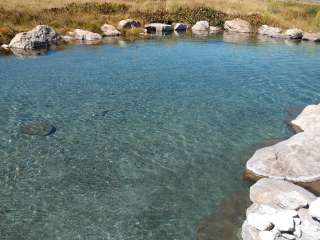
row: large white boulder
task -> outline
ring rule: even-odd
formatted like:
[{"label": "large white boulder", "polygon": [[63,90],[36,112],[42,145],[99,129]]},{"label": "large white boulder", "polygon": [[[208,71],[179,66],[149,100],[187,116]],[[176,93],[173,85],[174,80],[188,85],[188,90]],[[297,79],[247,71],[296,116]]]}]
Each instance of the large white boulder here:
[{"label": "large white boulder", "polygon": [[303,38],[302,39],[306,41],[319,42],[320,42],[320,33],[316,33],[306,32],[303,34]]},{"label": "large white boulder", "polygon": [[26,32],[18,33],[11,41],[9,45],[10,48],[27,49],[36,49],[47,48],[52,44],[56,43],[60,38],[60,37],[55,31],[53,28],[46,25],[40,25],[31,30],[32,31]]},{"label": "large white boulder", "polygon": [[238,18],[231,20],[225,22],[224,26],[225,30],[232,32],[248,33],[252,33],[253,31],[252,27],[249,22],[246,21]]},{"label": "large white boulder", "polygon": [[249,160],[246,165],[247,171],[250,173],[247,175],[263,176],[278,179],[285,179],[289,181],[301,183],[308,183],[320,180],[320,138],[318,134],[304,132],[295,135],[288,139],[272,146],[271,146],[257,150],[253,156]]},{"label": "large white boulder", "polygon": [[113,26],[109,24],[105,24],[101,26],[101,30],[103,33],[103,35],[108,37],[111,36],[109,37],[114,36],[119,36],[121,34],[119,30],[118,30]]},{"label": "large white boulder", "polygon": [[100,34],[91,32],[86,30],[79,29],[75,29],[74,32],[74,38],[78,40],[89,41],[99,41],[103,38],[102,37]]},{"label": "large white boulder", "polygon": [[316,105],[310,105],[304,108],[302,112],[297,118],[293,120],[290,124],[297,132],[302,131],[312,132],[316,132],[320,131],[320,104]]},{"label": "large white boulder", "polygon": [[292,183],[287,181],[267,178],[263,178],[250,187],[250,200],[254,203],[262,204],[271,206],[277,208],[281,208],[295,210],[306,206],[316,199],[316,196],[303,188]]},{"label": "large white boulder", "polygon": [[210,26],[208,21],[199,21],[194,25],[192,27],[192,31],[195,32],[209,31]]},{"label": "large white boulder", "polygon": [[137,28],[141,27],[141,23],[138,21],[131,19],[124,19],[126,20],[121,20],[118,24],[118,28],[121,29],[130,29]]}]

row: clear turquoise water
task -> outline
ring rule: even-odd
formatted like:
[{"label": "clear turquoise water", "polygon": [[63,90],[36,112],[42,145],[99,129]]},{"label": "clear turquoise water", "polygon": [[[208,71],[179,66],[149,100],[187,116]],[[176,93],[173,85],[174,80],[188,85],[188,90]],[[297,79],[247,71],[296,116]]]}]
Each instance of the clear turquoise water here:
[{"label": "clear turquoise water", "polygon": [[[0,56],[0,239],[11,240],[63,239],[107,240],[147,239],[186,240],[197,239],[197,229],[201,221],[214,212],[225,198],[238,192],[248,191],[248,184],[241,180],[245,162],[258,144],[274,139],[284,138],[290,135],[285,121],[292,112],[306,105],[320,101],[320,45],[289,42],[277,42],[227,38],[190,38],[174,39],[169,37],[160,39],[94,46],[70,46],[61,51],[51,51],[48,55],[23,59],[12,56]],[[21,123],[35,120],[48,120],[57,128],[56,134],[46,137],[22,135],[18,128]]]}]

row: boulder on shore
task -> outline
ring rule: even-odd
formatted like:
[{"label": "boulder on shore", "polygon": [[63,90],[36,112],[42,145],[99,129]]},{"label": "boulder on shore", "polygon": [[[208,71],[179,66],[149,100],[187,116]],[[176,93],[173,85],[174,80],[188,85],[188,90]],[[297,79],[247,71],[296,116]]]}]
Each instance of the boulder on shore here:
[{"label": "boulder on shore", "polygon": [[281,35],[282,30],[281,28],[273,27],[266,25],[262,25],[258,30],[258,34],[265,35],[271,37],[275,37],[279,35],[280,33]]},{"label": "boulder on shore", "polygon": [[74,33],[74,37],[76,40],[89,41],[99,41],[103,38],[102,37],[100,34],[91,32],[86,30],[79,29],[75,29]]},{"label": "boulder on shore", "polygon": [[290,39],[302,39],[303,37],[304,32],[300,29],[294,28],[292,29],[288,29],[285,33],[286,36]]},{"label": "boulder on shore", "polygon": [[249,22],[246,21],[238,18],[231,20],[225,22],[224,26],[225,30],[232,32],[248,33],[252,33],[253,31],[252,27]]},{"label": "boulder on shore", "polygon": [[296,185],[290,182],[285,181],[281,180],[267,178],[263,178],[254,184],[250,189],[250,200],[254,203],[271,206],[275,208],[284,208],[294,210],[307,206],[316,199],[316,196],[303,188]]},{"label": "boulder on shore", "polygon": [[171,25],[160,23],[152,23],[145,25],[145,29],[147,33],[166,33],[171,32],[173,31],[173,27]]},{"label": "boulder on shore", "polygon": [[124,19],[126,20],[121,20],[118,24],[118,29],[130,29],[137,28],[141,27],[141,23],[138,21],[131,19]]},{"label": "boulder on shore", "polygon": [[210,26],[209,28],[209,32],[212,33],[221,33],[223,31],[222,27],[216,26]]},{"label": "boulder on shore", "polygon": [[101,30],[103,33],[103,35],[108,37],[109,36],[119,36],[121,34],[119,30],[118,30],[113,26],[109,24],[103,24],[105,25],[101,26]]},{"label": "boulder on shore", "polygon": [[188,29],[188,25],[183,23],[176,23],[173,25],[174,31],[179,31],[177,32],[181,31],[182,32],[187,30]]},{"label": "boulder on shore", "polygon": [[32,31],[19,33],[10,41],[9,48],[28,49],[36,49],[47,48],[51,46],[49,45],[56,43],[60,40],[60,36],[56,33],[54,29],[46,25],[38,25],[38,26],[31,30]]},{"label": "boulder on shore", "polygon": [[193,26],[192,27],[192,32],[200,32],[209,31],[210,26],[208,21],[199,21]]},{"label": "boulder on shore", "polygon": [[297,118],[293,120],[290,124],[296,132],[299,132],[304,131],[313,132],[320,131],[320,104],[316,105],[310,105],[304,108],[302,112]]},{"label": "boulder on shore", "polygon": [[316,42],[320,42],[320,33],[315,33],[305,32],[303,35],[303,36],[302,40]]}]

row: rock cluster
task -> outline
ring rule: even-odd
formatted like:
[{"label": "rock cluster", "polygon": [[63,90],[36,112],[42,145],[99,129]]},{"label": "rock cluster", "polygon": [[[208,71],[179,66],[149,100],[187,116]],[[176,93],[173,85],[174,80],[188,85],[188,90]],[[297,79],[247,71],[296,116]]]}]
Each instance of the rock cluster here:
[{"label": "rock cluster", "polygon": [[218,33],[224,30],[221,27],[217,26],[210,26],[209,22],[207,21],[199,21],[193,26],[192,27],[192,33],[196,35],[207,35],[209,33]]},{"label": "rock cluster", "polygon": [[262,25],[258,30],[258,34],[259,34],[274,38],[287,39],[302,39],[304,34],[304,32],[300,29],[294,28],[283,31],[281,28],[273,27],[266,25]]},{"label": "rock cluster", "polygon": [[316,198],[316,196],[301,187],[287,181],[265,178],[260,180],[250,188],[250,199],[253,203],[247,210],[246,216],[247,218],[243,224],[241,235],[243,240],[283,240],[287,239],[306,240],[320,240],[320,216],[318,215],[320,210],[320,198]]},{"label": "rock cluster", "polygon": [[161,23],[151,23],[146,25],[145,24],[145,29],[147,33],[168,33],[173,31],[173,29],[172,25]]},{"label": "rock cluster", "polygon": [[320,141],[320,104],[306,107],[300,115],[290,123],[299,133],[286,140],[271,146],[257,150],[255,154],[250,158],[246,165],[247,170],[246,175],[248,178],[255,179],[261,177],[267,177],[288,180],[307,187],[316,193],[320,191]]},{"label": "rock cluster", "polygon": [[28,49],[37,49],[46,48],[50,47],[51,44],[57,43],[60,38],[60,36],[56,33],[54,29],[46,25],[40,25],[31,30],[32,31],[19,33],[10,41],[9,48]]}]

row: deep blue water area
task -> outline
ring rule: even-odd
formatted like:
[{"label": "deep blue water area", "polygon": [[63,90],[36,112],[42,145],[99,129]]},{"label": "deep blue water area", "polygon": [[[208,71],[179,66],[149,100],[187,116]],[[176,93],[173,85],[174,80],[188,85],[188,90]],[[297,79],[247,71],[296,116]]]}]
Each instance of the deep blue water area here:
[{"label": "deep blue water area", "polygon": [[[218,209],[220,204],[229,196],[248,190],[248,184],[242,179],[245,163],[257,144],[287,137],[291,134],[285,123],[289,116],[306,105],[320,102],[320,45],[294,42],[225,37],[191,37],[175,38],[167,37],[131,42],[122,41],[95,46],[83,45],[68,46],[61,50],[52,50],[47,54],[35,57],[0,56],[0,238],[6,240],[78,239],[89,240],[192,240],[198,238],[198,227],[201,221]],[[48,121],[57,129],[51,136],[30,136],[20,132],[20,125],[31,121]]]}]

